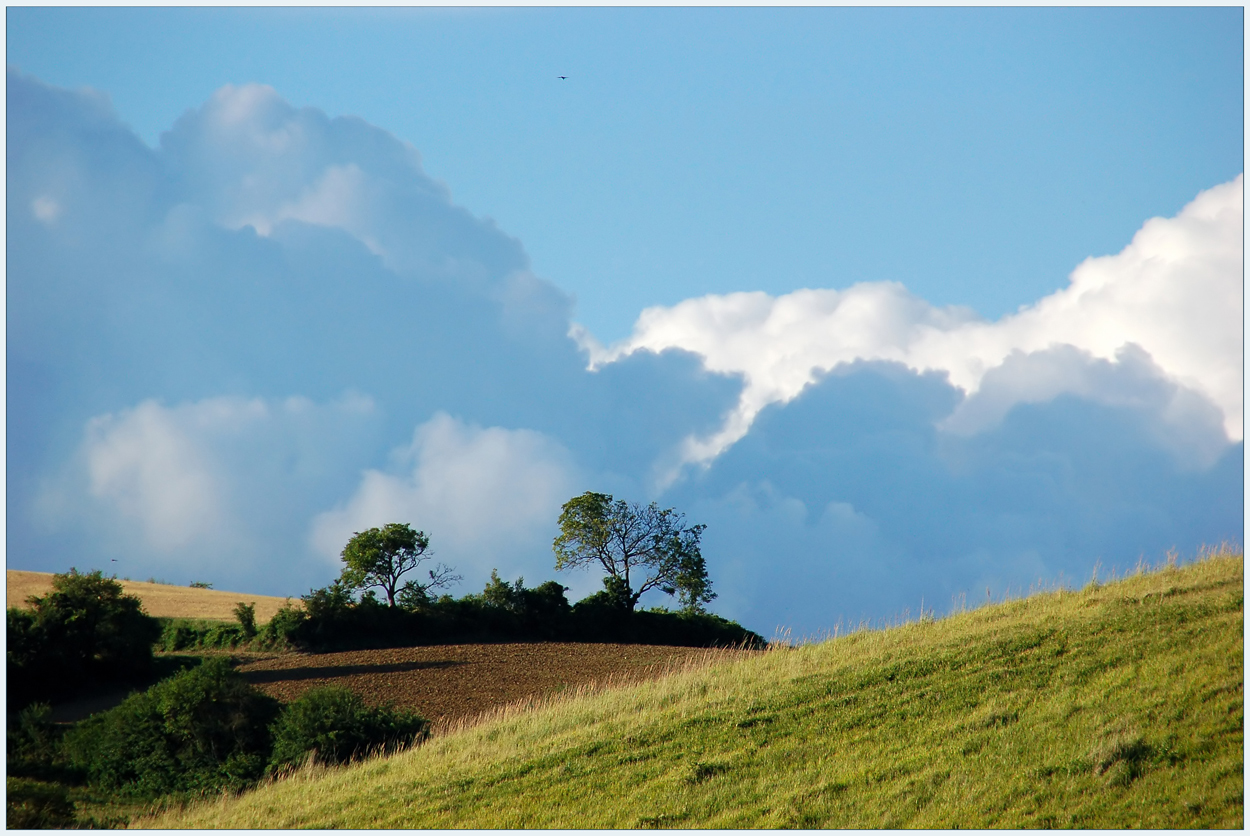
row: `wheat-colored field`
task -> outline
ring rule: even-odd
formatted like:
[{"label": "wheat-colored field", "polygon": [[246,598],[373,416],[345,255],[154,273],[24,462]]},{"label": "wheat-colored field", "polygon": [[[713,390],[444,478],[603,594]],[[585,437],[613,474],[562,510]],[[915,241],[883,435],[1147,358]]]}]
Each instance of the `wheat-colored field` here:
[{"label": "wheat-colored field", "polygon": [[[126,593],[138,597],[143,603],[144,609],[150,616],[224,620],[234,620],[233,608],[240,602],[254,604],[257,621],[264,624],[287,602],[284,598],[243,593],[186,587],[155,583],[118,580]],[[27,597],[45,595],[52,591],[52,573],[17,570],[6,570],[6,595],[7,607],[25,608]],[[292,601],[297,607],[300,603],[298,598]]]}]

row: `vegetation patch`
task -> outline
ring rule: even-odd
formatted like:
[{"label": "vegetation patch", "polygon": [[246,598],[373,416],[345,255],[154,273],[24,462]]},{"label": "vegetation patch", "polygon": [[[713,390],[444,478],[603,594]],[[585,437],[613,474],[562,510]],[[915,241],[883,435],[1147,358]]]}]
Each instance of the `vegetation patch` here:
[{"label": "vegetation patch", "polygon": [[606,828],[633,827],[732,828],[1205,827],[1238,828],[1243,825],[1243,673],[1242,558],[1223,553],[1182,568],[1170,567],[1075,592],[1066,590],[877,632],[864,632],[816,645],[753,654],[619,688],[564,697],[528,710],[509,711],[445,734],[399,754],[325,772],[300,772],[240,796],[177,810],[140,822],[154,827],[273,828],[308,827]]}]

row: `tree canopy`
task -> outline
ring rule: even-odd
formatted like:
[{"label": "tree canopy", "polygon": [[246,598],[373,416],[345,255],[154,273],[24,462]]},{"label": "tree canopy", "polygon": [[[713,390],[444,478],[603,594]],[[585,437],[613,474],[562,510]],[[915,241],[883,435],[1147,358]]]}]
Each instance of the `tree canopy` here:
[{"label": "tree canopy", "polygon": [[432,557],[428,551],[430,538],[422,531],[415,531],[407,524],[391,523],[381,527],[355,533],[340,555],[345,564],[340,577],[341,584],[356,590],[377,587],[383,590],[389,605],[395,607],[397,596],[424,598],[429,589],[444,587],[462,579],[451,568],[441,564],[428,571],[429,583],[420,583],[410,580],[399,586],[401,577]]},{"label": "tree canopy", "polygon": [[645,505],[618,500],[607,494],[587,492],[566,502],[559,518],[560,533],[553,542],[557,570],[598,565],[608,574],[604,581],[606,592],[631,612],[643,594],[653,588],[677,596],[684,609],[698,611],[715,597],[699,546],[704,525],[685,526],[685,515],[672,509],[661,509],[655,502]]}]

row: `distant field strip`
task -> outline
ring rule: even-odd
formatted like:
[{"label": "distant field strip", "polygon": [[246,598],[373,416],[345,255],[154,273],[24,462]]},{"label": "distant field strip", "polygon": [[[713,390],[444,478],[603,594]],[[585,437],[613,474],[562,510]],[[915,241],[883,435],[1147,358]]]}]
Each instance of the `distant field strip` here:
[{"label": "distant field strip", "polygon": [[526,709],[517,707],[440,735],[412,750],[342,768],[310,767],[254,791],[169,812],[135,824],[164,828],[840,828],[1243,827],[1243,562],[1240,554],[1218,554],[1182,568],[1171,567],[1076,591],[1059,591],[881,631],[862,631],[824,643],[752,654],[635,684],[560,698]]},{"label": "distant field strip", "polygon": [[[145,610],[150,616],[224,620],[234,620],[233,610],[238,602],[255,604],[257,622],[265,623],[287,602],[284,598],[135,581],[119,580],[125,593],[139,597]],[[52,573],[16,570],[6,570],[6,593],[7,607],[25,608],[27,597],[45,595],[52,591]],[[297,597],[293,602],[298,606],[300,602]]]},{"label": "distant field strip", "polygon": [[555,643],[510,643],[449,645],[318,654],[282,654],[241,665],[245,677],[259,688],[287,703],[314,687],[332,684],[350,688],[372,705],[389,704],[416,712],[444,727],[523,700],[538,700],[547,696],[611,684],[623,684],[678,669],[729,657],[732,651],[644,645]]}]

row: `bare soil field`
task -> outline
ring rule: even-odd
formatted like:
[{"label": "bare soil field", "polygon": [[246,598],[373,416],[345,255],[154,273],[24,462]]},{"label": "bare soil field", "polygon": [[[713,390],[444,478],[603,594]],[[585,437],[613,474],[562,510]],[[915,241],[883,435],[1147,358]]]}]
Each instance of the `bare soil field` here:
[{"label": "bare soil field", "polygon": [[374,706],[388,704],[412,710],[443,728],[515,702],[557,694],[584,686],[612,684],[658,676],[666,671],[726,658],[731,654],[751,652],[643,645],[555,643],[451,645],[318,654],[281,654],[245,662],[239,669],[251,683],[287,703],[311,688],[328,684],[347,686]]},{"label": "bare soil field", "polygon": [[[266,623],[287,602],[284,598],[145,582],[119,580],[125,593],[139,597],[147,614],[156,617],[175,617],[234,621],[233,608],[240,602],[255,604],[257,622]],[[52,591],[52,573],[17,570],[6,570],[6,607],[26,608],[27,597],[45,595]],[[292,601],[297,607],[302,604],[296,597]]]}]

